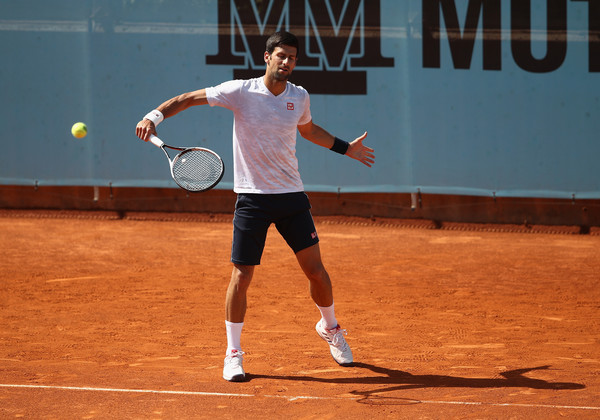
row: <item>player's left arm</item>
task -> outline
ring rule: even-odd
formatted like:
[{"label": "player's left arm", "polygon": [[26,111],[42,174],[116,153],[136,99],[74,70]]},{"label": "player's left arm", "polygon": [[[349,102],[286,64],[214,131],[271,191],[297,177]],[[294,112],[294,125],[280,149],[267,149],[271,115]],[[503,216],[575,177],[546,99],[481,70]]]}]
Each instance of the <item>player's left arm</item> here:
[{"label": "player's left arm", "polygon": [[[320,146],[330,149],[332,149],[336,143],[336,137],[331,134],[311,120],[311,121],[303,125],[298,125],[298,130],[302,137]],[[359,161],[369,167],[373,164],[375,158],[373,149],[364,145],[363,142],[367,136],[367,132],[348,143],[347,151],[344,154]]]}]

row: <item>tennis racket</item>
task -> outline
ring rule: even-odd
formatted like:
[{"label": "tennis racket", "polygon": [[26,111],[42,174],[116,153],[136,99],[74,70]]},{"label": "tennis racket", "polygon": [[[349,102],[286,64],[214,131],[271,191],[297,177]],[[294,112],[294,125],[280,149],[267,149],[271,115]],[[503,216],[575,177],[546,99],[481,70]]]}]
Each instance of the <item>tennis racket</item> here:
[{"label": "tennis racket", "polygon": [[[224,174],[224,165],[222,160],[218,154],[211,150],[205,148],[195,147],[177,147],[166,145],[161,139],[154,135],[150,135],[150,142],[162,149],[169,161],[172,179],[182,188],[191,192],[200,192],[208,190],[216,186],[221,180]],[[180,151],[172,160],[166,149],[167,148]]]}]

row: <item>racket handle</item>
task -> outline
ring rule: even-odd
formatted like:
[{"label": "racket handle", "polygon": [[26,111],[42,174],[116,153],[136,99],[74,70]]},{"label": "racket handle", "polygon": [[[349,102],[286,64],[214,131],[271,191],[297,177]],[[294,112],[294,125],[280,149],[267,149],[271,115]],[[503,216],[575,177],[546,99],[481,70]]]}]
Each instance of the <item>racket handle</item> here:
[{"label": "racket handle", "polygon": [[164,144],[164,142],[159,138],[153,134],[151,134],[149,139],[151,143],[158,147],[162,147]]}]

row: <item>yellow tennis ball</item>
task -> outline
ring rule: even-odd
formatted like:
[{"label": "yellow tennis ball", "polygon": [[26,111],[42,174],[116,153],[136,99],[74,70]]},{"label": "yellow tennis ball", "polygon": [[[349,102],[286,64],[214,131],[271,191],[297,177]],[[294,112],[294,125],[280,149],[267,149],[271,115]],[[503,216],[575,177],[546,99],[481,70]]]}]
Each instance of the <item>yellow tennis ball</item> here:
[{"label": "yellow tennis ball", "polygon": [[71,131],[72,135],[76,138],[82,138],[86,136],[87,134],[87,126],[82,122],[76,122],[72,127]]}]

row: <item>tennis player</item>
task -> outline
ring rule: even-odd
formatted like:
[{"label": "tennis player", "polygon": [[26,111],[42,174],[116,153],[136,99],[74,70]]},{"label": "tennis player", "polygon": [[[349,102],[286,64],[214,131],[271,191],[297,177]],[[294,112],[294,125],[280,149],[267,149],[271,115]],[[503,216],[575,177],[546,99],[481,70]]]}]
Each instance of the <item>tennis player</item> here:
[{"label": "tennis player", "polygon": [[349,143],[334,136],[312,121],[309,96],[305,89],[287,81],[298,61],[298,39],[292,34],[281,30],[267,39],[264,59],[266,66],[265,76],[252,79],[228,81],[216,86],[185,93],[168,100],[149,113],[137,124],[136,135],[147,142],[151,134],[156,134],[156,126],[165,118],[169,118],[192,106],[202,105],[221,106],[234,112],[233,144],[234,172],[234,191],[238,194],[235,207],[231,258],[233,270],[226,296],[226,320],[227,346],[223,375],[224,380],[236,382],[245,380],[241,336],[247,305],[246,295],[253,276],[255,266],[260,264],[268,228],[273,223],[294,252],[301,268],[309,280],[311,297],[320,311],[321,318],[316,325],[317,334],[327,342],[334,360],[341,365],[350,365],[353,361],[352,352],[344,337],[346,330],[342,329],[336,319],[331,281],[321,259],[319,240],[310,211],[311,207],[298,171],[298,163],[295,154],[297,129],[302,137],[318,145],[357,160],[369,167],[374,163],[374,150],[362,144],[367,132]]}]

